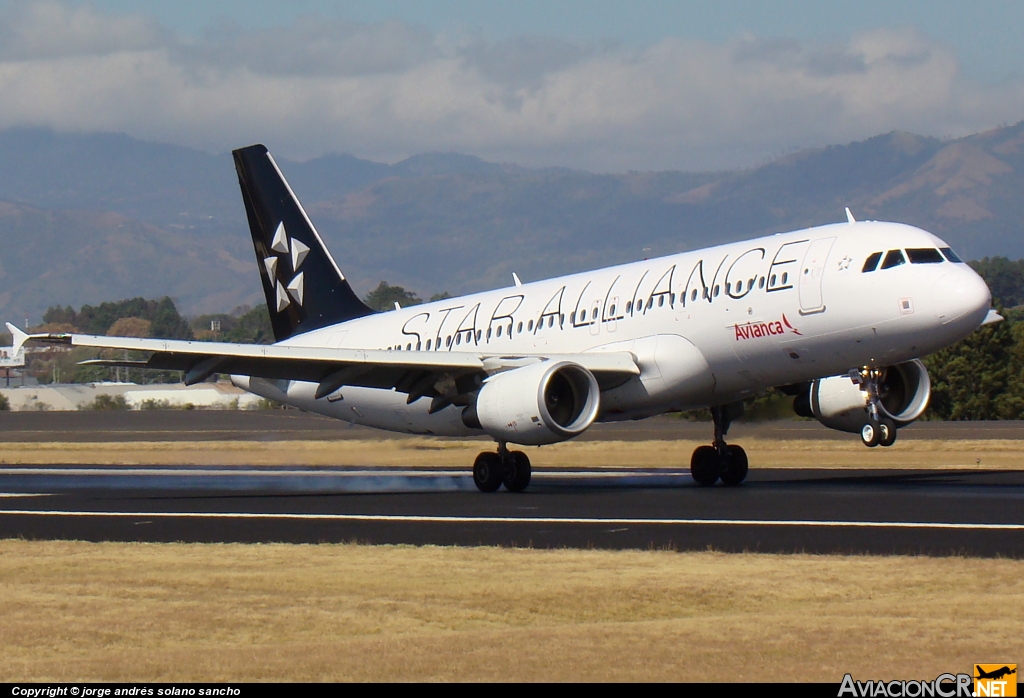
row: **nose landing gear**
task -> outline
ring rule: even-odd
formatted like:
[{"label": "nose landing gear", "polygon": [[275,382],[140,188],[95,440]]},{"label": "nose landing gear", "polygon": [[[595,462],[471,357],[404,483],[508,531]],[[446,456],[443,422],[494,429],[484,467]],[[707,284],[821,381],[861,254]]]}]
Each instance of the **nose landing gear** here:
[{"label": "nose landing gear", "polygon": [[509,492],[520,492],[525,490],[531,481],[532,467],[528,456],[520,451],[509,451],[505,443],[501,441],[498,446],[498,452],[484,452],[479,454],[474,463],[473,473],[474,483],[481,492],[489,493],[497,491],[503,484]]},{"label": "nose landing gear", "polygon": [[725,437],[733,418],[742,414],[742,403],[738,403],[738,410],[736,405],[725,405],[711,408],[715,429],[715,437],[714,444],[710,446],[701,446],[695,449],[691,458],[691,475],[700,486],[712,486],[720,479],[724,485],[735,486],[743,483],[748,471],[748,458],[741,446],[726,444]]},{"label": "nose landing gear", "polygon": [[885,374],[884,369],[866,368],[859,371],[850,371],[851,379],[860,384],[862,390],[868,393],[867,421],[861,428],[860,435],[864,444],[869,447],[881,446],[888,447],[895,443],[897,436],[897,424],[891,418],[882,415],[880,386],[884,380]]}]

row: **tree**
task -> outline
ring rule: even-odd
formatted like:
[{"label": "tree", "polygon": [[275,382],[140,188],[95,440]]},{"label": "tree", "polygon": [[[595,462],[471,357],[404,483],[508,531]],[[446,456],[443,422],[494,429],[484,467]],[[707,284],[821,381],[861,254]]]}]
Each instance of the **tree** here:
[{"label": "tree", "polygon": [[274,342],[274,335],[267,307],[262,304],[238,318],[233,328],[223,333],[223,341],[241,343],[270,344]]},{"label": "tree", "polygon": [[143,338],[150,337],[152,322],[138,317],[130,317],[117,319],[106,332],[109,336],[132,337],[139,337]]},{"label": "tree", "polygon": [[994,302],[1005,307],[1013,307],[1024,304],[1024,260],[1018,260],[1012,261],[1005,257],[995,256],[969,262],[970,266],[984,278],[993,296]]},{"label": "tree", "polygon": [[415,293],[408,291],[400,286],[392,286],[382,280],[376,288],[367,294],[364,300],[368,306],[377,310],[384,311],[393,310],[396,302],[405,307],[419,304],[423,302]]},{"label": "tree", "polygon": [[451,298],[451,293],[444,291],[440,293],[436,293],[430,297],[429,301],[434,302]]},{"label": "tree", "polygon": [[52,325],[62,325],[75,327],[79,331],[90,334],[103,334],[118,320],[131,317],[140,318],[151,323],[151,335],[155,337],[174,339],[194,339],[193,333],[187,322],[180,316],[174,303],[168,296],[158,300],[149,300],[139,297],[115,302],[106,302],[97,306],[83,305],[78,312],[69,306],[64,308],[57,306],[49,308],[43,315],[44,323]]},{"label": "tree", "polygon": [[1006,321],[983,327],[962,341],[924,358],[932,381],[932,394],[928,415],[934,419],[963,420],[1018,419],[1024,416],[1024,326],[1009,313]]}]

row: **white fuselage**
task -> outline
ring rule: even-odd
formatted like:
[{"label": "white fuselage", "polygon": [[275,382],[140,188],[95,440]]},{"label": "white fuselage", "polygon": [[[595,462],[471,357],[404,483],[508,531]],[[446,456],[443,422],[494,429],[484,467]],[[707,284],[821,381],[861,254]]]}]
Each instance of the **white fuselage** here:
[{"label": "white fuselage", "polygon": [[[861,267],[871,253],[921,248],[940,249],[948,245],[926,231],[895,223],[859,222],[823,226],[435,302],[362,318],[290,338],[282,346],[327,347],[443,352],[469,351],[477,355],[530,354],[537,356],[602,351],[632,351],[642,375],[602,394],[600,420],[636,419],[664,412],[734,402],[764,389],[844,373],[854,367],[891,365],[926,355],[967,336],[981,324],[991,304],[988,288],[976,273],[964,263],[906,263],[865,273]],[[258,394],[349,422],[396,431],[445,435],[479,434],[462,423],[460,406],[428,414],[429,399],[406,404],[405,393],[352,387],[315,401],[316,384],[235,377],[236,383]]]}]

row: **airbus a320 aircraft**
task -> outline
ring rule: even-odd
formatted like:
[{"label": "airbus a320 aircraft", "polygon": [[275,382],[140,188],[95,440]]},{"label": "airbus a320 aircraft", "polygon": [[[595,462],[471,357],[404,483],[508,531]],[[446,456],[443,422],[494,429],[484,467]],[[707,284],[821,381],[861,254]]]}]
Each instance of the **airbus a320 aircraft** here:
[{"label": "airbus a320 aircraft", "polygon": [[358,299],[266,148],[256,144],[233,153],[276,341],[272,346],[61,334],[29,335],[9,325],[19,348],[26,340],[152,353],[144,361],[92,360],[89,364],[183,371],[188,385],[225,372],[238,387],[277,401],[361,425],[407,433],[453,436],[488,434],[498,449],[479,454],[473,468],[474,482],[483,492],[525,490],[532,474],[528,456],[507,446],[552,444],[576,437],[597,421],[634,420],[671,411],[710,407],[714,420],[713,442],[692,452],[691,474],[699,485],[739,485],[748,472],[745,450],[725,441],[731,420],[742,410],[742,399],[774,386],[795,397],[795,410],[832,428],[859,434],[866,446],[892,445],[900,428],[921,416],[929,401],[930,380],[919,358],[968,336],[982,324],[998,320],[985,282],[943,242],[924,230],[896,223],[854,221],[824,226],[546,280],[504,288],[383,313],[375,312]]}]

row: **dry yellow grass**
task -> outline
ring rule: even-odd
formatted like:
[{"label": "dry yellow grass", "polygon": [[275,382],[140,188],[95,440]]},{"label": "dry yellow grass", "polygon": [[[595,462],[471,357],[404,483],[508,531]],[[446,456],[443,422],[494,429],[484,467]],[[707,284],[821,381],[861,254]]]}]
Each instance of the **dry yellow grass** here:
[{"label": "dry yellow grass", "polygon": [[838,681],[846,671],[858,678],[933,678],[942,671],[968,671],[972,662],[1020,662],[1024,657],[1024,560],[744,555],[698,553],[412,547],[138,544],[7,541],[0,541],[0,681],[309,680],[756,680]]},{"label": "dry yellow grass", "polygon": [[[8,464],[209,465],[338,465],[428,467],[471,465],[477,452],[493,447],[485,441],[462,441],[433,438],[325,441],[284,441],[264,442],[242,441],[83,443],[0,443],[0,462]],[[1013,440],[906,440],[891,448],[867,449],[855,438],[848,441],[743,439],[742,443],[750,456],[751,467],[818,467],[841,468],[863,467],[938,468],[967,468],[978,467],[1015,469],[1024,467],[1024,442]],[[573,441],[527,450],[535,467],[688,467],[690,454],[699,442],[667,441]]]}]

